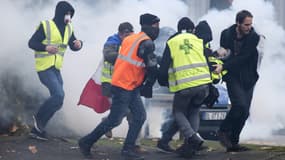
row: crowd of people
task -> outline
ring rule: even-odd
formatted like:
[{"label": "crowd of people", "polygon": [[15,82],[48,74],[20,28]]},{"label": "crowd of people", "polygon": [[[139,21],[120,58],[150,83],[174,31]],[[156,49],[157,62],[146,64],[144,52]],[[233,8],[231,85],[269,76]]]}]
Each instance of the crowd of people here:
[{"label": "crowd of people", "polygon": [[[248,117],[255,84],[258,79],[257,67],[258,55],[257,47],[260,37],[252,27],[253,16],[248,10],[242,10],[236,14],[235,24],[222,31],[220,42],[221,48],[213,52],[209,45],[212,40],[212,31],[207,21],[202,21],[196,26],[189,17],[182,17],[177,24],[177,32],[167,40],[163,56],[159,57],[154,54],[155,48],[154,40],[159,36],[160,17],[149,13],[142,14],[138,17],[141,28],[139,33],[134,33],[132,24],[128,22],[119,23],[118,32],[108,38],[103,47],[103,56],[104,60],[101,79],[102,83],[102,93],[111,99],[111,105],[109,114],[97,126],[92,132],[79,139],[78,143],[81,154],[86,158],[92,158],[91,148],[102,136],[121,124],[124,117],[128,118],[128,131],[121,152],[122,157],[134,160],[143,160],[142,151],[138,137],[147,116],[141,96],[152,98],[152,88],[156,81],[162,86],[168,87],[170,92],[174,93],[172,112],[174,119],[163,132],[161,138],[157,144],[157,148],[167,153],[175,153],[186,158],[191,157],[202,148],[204,140],[198,133],[199,125],[199,112],[202,103],[212,105],[215,100],[215,92],[213,84],[218,82],[221,77],[226,84],[231,103],[231,107],[218,132],[219,140],[229,153],[249,150],[239,144],[240,134]],[[71,21],[75,11],[71,4],[65,1],[60,1],[56,7],[54,19],[39,22],[41,23],[29,41],[29,47],[35,51],[35,66],[41,83],[48,88],[50,96],[40,107],[34,117],[34,126],[30,133],[30,137],[42,140],[47,140],[45,128],[48,122],[57,111],[62,107],[64,98],[63,82],[60,70],[67,47],[74,51],[82,49],[83,43],[75,37]],[[184,142],[177,150],[170,147],[169,143],[174,135],[179,130],[184,138]]]}]

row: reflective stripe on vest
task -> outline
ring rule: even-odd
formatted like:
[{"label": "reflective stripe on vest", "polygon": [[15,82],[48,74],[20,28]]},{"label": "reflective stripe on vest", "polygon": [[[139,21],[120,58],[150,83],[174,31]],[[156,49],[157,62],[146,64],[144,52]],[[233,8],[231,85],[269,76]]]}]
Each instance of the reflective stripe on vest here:
[{"label": "reflective stripe on vest", "polygon": [[198,86],[210,83],[212,83],[209,70],[205,55],[204,54],[203,41],[192,34],[184,33],[170,39],[167,43],[169,47],[172,60],[172,64],[168,71],[169,77],[168,79],[169,83],[169,90],[172,92],[176,92],[184,89]]},{"label": "reflective stripe on vest", "polygon": [[51,67],[51,66],[55,66],[57,69],[61,69],[64,54],[67,48],[68,42],[72,34],[72,28],[71,24],[67,24],[65,28],[64,36],[62,37],[55,23],[51,20],[48,20],[40,22],[43,26],[44,31],[45,35],[46,38],[42,41],[43,44],[48,45],[52,45],[57,46],[59,50],[56,54],[51,54],[45,51],[36,51],[34,57],[35,55],[36,63],[36,70],[38,71],[42,71]]},{"label": "reflective stripe on vest", "polygon": [[110,83],[112,78],[112,75],[114,67],[112,64],[106,61],[104,61],[101,75],[101,82],[106,82]]},{"label": "reflective stripe on vest", "polygon": [[126,61],[138,67],[145,67],[145,66],[144,62],[140,62],[132,59],[131,56],[134,51],[135,48],[141,40],[148,37],[148,36],[144,34],[142,35],[132,44],[131,48],[128,53],[127,56],[125,56],[121,54],[118,55],[118,58]]},{"label": "reflective stripe on vest", "polygon": [[[227,74],[227,70],[223,70],[220,74],[217,74],[213,72],[211,73],[211,77],[213,81],[216,80],[220,80],[223,76]],[[210,56],[209,55],[208,60],[211,65],[216,64],[221,64],[222,66],[223,62],[221,60],[216,58],[217,57]]]}]

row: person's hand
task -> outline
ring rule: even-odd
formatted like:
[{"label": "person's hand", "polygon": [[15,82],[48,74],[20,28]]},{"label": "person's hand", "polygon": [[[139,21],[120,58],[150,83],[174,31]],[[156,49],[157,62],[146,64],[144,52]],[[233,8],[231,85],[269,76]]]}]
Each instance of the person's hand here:
[{"label": "person's hand", "polygon": [[82,45],[80,40],[75,40],[74,39],[73,44],[76,49],[80,49]]},{"label": "person's hand", "polygon": [[216,68],[215,69],[213,72],[217,74],[220,74],[222,72],[223,68],[224,67],[220,64],[216,64],[212,66]]},{"label": "person's hand", "polygon": [[51,45],[47,45],[45,49],[48,53],[52,54],[56,54],[58,51],[58,47],[56,46]]},{"label": "person's hand", "polygon": [[152,98],[152,85],[144,84],[146,85],[142,85],[140,89],[140,92],[141,96],[145,97],[146,98]]}]

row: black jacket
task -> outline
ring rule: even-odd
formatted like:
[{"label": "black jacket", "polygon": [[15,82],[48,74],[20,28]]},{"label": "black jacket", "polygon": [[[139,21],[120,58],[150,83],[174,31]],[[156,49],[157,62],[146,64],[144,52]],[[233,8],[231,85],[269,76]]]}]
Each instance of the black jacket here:
[{"label": "black jacket", "polygon": [[220,46],[226,48],[226,49],[230,49],[232,54],[226,59],[224,61],[223,68],[229,72],[223,77],[223,81],[227,81],[231,79],[231,78],[238,79],[242,86],[246,89],[252,88],[258,80],[259,76],[257,72],[257,68],[258,54],[257,47],[259,40],[260,36],[257,34],[253,28],[252,29],[249,34],[245,35],[241,40],[240,38],[241,45],[239,54],[235,55],[234,52],[234,41],[237,40],[236,25],[232,25],[232,26],[226,29],[221,33]]},{"label": "black jacket", "polygon": [[[66,25],[64,22],[64,18],[65,14],[69,11],[71,12],[71,17],[73,17],[74,13],[75,12],[73,7],[69,3],[65,1],[62,1],[58,3],[55,10],[55,15],[53,19],[53,20],[55,23],[60,32],[62,37],[64,36],[65,29]],[[46,38],[45,35],[44,31],[43,26],[41,23],[38,28],[35,33],[34,33],[30,39],[28,44],[31,49],[38,51],[45,51],[46,45],[42,44],[42,41]],[[68,42],[70,49],[74,51],[81,50],[74,47],[73,42],[77,38],[73,35],[75,34],[73,32]],[[81,43],[82,45],[82,42]]]}]

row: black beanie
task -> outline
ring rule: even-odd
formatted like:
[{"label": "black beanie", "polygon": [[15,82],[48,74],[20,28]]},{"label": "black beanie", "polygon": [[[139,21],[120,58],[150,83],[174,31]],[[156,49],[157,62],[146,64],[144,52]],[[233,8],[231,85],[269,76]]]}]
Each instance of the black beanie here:
[{"label": "black beanie", "polygon": [[160,20],[157,16],[147,13],[146,14],[142,14],[140,17],[140,25],[152,25],[159,22]]},{"label": "black beanie", "polygon": [[183,30],[191,31],[192,32],[195,26],[193,22],[187,17],[184,17],[180,19],[178,23],[177,28],[178,32],[181,32]]}]

